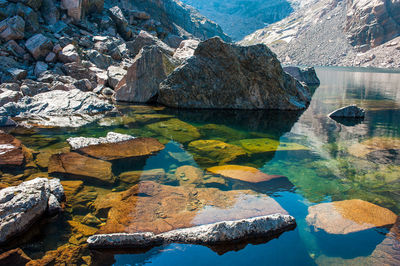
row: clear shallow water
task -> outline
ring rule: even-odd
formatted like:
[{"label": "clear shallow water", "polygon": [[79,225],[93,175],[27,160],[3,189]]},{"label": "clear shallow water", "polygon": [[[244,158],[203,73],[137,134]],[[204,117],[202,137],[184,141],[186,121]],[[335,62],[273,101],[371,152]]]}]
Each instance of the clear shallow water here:
[{"label": "clear shallow water", "polygon": [[[35,157],[44,152],[67,147],[66,138],[73,136],[100,137],[111,131],[129,134],[139,137],[154,137],[167,146],[164,150],[144,160],[125,160],[113,162],[112,171],[116,177],[128,171],[162,169],[167,173],[161,178],[150,178],[143,176],[137,182],[124,182],[119,180],[113,185],[98,185],[85,180],[83,191],[67,199],[65,212],[57,217],[44,222],[34,228],[23,238],[16,240],[12,247],[21,247],[31,258],[40,258],[48,251],[67,244],[83,247],[79,256],[90,256],[94,265],[141,265],[151,263],[155,265],[203,265],[207,264],[238,265],[253,263],[264,265],[323,265],[352,264],[357,265],[396,264],[400,262],[400,245],[398,241],[387,243],[388,228],[375,228],[347,234],[329,234],[322,230],[316,232],[306,221],[309,207],[320,203],[353,199],[365,200],[400,214],[400,177],[399,156],[380,152],[384,150],[395,149],[396,141],[400,141],[400,73],[370,72],[358,69],[318,68],[317,72],[322,84],[315,91],[310,107],[303,113],[284,112],[246,111],[178,110],[159,107],[135,106],[119,106],[120,116],[103,119],[97,123],[77,129],[39,129],[26,131],[16,130],[10,133],[17,137],[28,147],[36,151]],[[201,182],[195,185],[202,189],[215,188],[224,192],[243,190],[258,194],[253,200],[229,202],[225,208],[207,206],[193,217],[193,224],[201,224],[215,214],[241,212],[245,205],[260,204],[260,199],[268,195],[297,220],[297,227],[269,241],[265,239],[228,247],[210,247],[174,244],[151,249],[146,252],[134,250],[122,251],[90,251],[84,247],[85,235],[71,225],[70,220],[81,222],[84,216],[94,212],[93,203],[96,199],[113,192],[124,191],[138,182],[149,180],[169,186],[185,187],[184,183],[174,173],[179,166],[190,165],[204,169],[219,164],[226,154],[233,154],[219,148],[200,154],[194,151],[190,143],[195,140],[216,140],[253,150],[248,156],[238,156],[231,164],[255,167],[270,175],[281,175],[286,177],[258,184],[228,180],[212,182]],[[366,118],[356,126],[345,126],[330,119],[325,115],[337,108],[355,103],[367,110]],[[2,180],[11,183],[23,180],[32,174],[22,170],[8,173],[4,170]],[[373,143],[381,145],[377,152],[365,155],[360,152],[370,138],[375,138]],[[46,174],[46,168],[42,166],[28,171]],[[382,147],[383,142],[393,143],[393,147]],[[301,145],[299,149],[290,148],[292,144]],[[64,176],[62,180],[75,180],[71,177]],[[268,150],[268,152],[253,152],[260,149]],[[91,226],[96,229],[103,225]]]}]

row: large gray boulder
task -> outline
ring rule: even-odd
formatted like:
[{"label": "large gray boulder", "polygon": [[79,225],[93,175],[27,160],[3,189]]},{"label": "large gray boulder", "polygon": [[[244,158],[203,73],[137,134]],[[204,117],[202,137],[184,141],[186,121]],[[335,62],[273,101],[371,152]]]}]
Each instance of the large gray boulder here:
[{"label": "large gray boulder", "polygon": [[145,31],[140,31],[140,33],[136,36],[134,40],[126,43],[126,47],[130,53],[134,56],[135,56],[139,53],[142,48],[146,46],[155,45],[159,47],[163,52],[164,53],[172,56],[174,53],[174,49],[173,49],[156,37],[152,35]]},{"label": "large gray boulder", "polygon": [[283,67],[283,70],[290,75],[300,81],[303,82],[309,86],[318,86],[320,85],[320,81],[315,71],[314,67],[311,67],[301,68],[293,66],[289,66],[287,67]]},{"label": "large gray boulder", "polygon": [[24,182],[17,186],[5,188],[0,191],[0,244],[3,244],[13,237],[24,232],[36,221],[43,216],[51,205],[52,211],[54,211],[54,205],[61,202],[64,198],[64,191],[59,179],[36,178],[36,179]]},{"label": "large gray boulder", "polygon": [[8,40],[23,39],[24,37],[25,21],[19,16],[15,16],[6,19],[0,22],[0,37],[5,40],[8,41]]},{"label": "large gray boulder", "polygon": [[56,90],[38,94],[32,97],[25,97],[16,102],[11,102],[0,108],[0,115],[14,117],[18,116],[26,119],[32,123],[48,126],[73,127],[78,127],[94,121],[102,117],[105,113],[114,109],[113,105],[104,100],[99,98],[94,92],[84,92],[77,89],[74,89],[69,91]]},{"label": "large gray boulder", "polygon": [[115,88],[114,98],[118,101],[131,102],[139,102],[144,103],[150,101],[155,96],[156,96],[159,90],[159,84],[175,69],[176,65],[169,55],[164,54],[158,46],[153,45],[144,47],[135,58],[133,64],[128,68],[126,76]]},{"label": "large gray boulder", "polygon": [[284,72],[274,53],[264,45],[256,45],[247,47],[229,44],[216,37],[200,43],[194,52],[194,56],[188,58],[184,64],[180,66],[161,83],[158,98],[159,103],[172,107],[182,108],[223,109],[266,109],[297,110],[306,108],[311,99],[310,90],[288,74]]},{"label": "large gray boulder", "polygon": [[263,216],[253,218],[230,221],[224,221],[210,224],[175,230],[155,235],[154,233],[148,232],[128,234],[124,233],[96,235],[89,237],[87,241],[91,247],[104,248],[144,247],[159,245],[170,243],[201,244],[214,244],[234,242],[248,239],[253,237],[270,236],[294,228],[296,224],[295,220],[291,215],[274,214],[273,215]]},{"label": "large gray boulder", "polygon": [[2,106],[10,102],[16,102],[22,98],[23,97],[22,93],[18,91],[14,91],[5,89],[0,89],[0,106]]}]

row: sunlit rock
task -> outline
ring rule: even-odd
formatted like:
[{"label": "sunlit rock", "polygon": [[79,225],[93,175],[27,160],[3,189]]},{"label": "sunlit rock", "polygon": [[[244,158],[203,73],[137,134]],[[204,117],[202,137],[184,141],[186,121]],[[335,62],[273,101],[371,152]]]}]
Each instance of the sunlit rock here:
[{"label": "sunlit rock", "polygon": [[134,139],[135,137],[129,135],[112,132],[108,132],[106,136],[106,137],[93,138],[81,137],[76,137],[68,138],[67,141],[69,145],[70,145],[73,150],[78,149],[93,145],[95,145],[105,143],[116,143]]},{"label": "sunlit rock", "polygon": [[115,179],[111,171],[111,163],[96,159],[90,158],[74,152],[65,153],[52,155],[49,161],[48,170],[49,173],[56,173],[61,174],[65,176],[78,177],[82,177],[86,178],[90,181],[112,184],[114,183]]},{"label": "sunlit rock", "polygon": [[104,143],[81,148],[78,151],[87,155],[104,160],[114,160],[126,158],[137,157],[149,156],[154,154],[164,149],[164,145],[157,140],[153,138],[137,138],[129,140],[115,143]]},{"label": "sunlit rock", "polygon": [[225,221],[183,229],[174,230],[156,235],[150,232],[146,233],[124,234],[96,235],[89,238],[88,242],[91,247],[145,247],[149,246],[175,242],[179,243],[196,244],[211,244],[224,243],[243,240],[259,236],[270,236],[295,227],[296,223],[292,216],[279,214],[231,221]]},{"label": "sunlit rock", "polygon": [[321,230],[321,229],[330,234],[347,234],[361,231],[377,227],[384,227],[391,226],[396,222],[397,216],[396,214],[389,210],[362,200],[355,199],[351,200],[347,200],[328,203],[323,203],[312,206],[308,209],[309,213],[306,219],[309,225],[315,228],[315,230]]},{"label": "sunlit rock", "polygon": [[232,162],[240,158],[247,156],[247,152],[239,146],[228,144],[224,142],[216,140],[199,140],[188,143],[188,149],[192,154],[196,162],[200,164],[213,165],[218,164],[222,164]]},{"label": "sunlit rock", "polygon": [[16,235],[21,233],[29,229],[31,225],[45,214],[49,207],[49,200],[51,196],[54,196],[56,201],[60,202],[63,200],[64,194],[62,187],[58,179],[50,180],[46,178],[36,178],[36,179],[24,182],[17,186],[5,188],[0,191],[0,213],[2,214],[0,218],[0,243],[4,243]]},{"label": "sunlit rock", "polygon": [[225,165],[221,166],[218,166],[207,168],[207,171],[216,174],[220,175],[224,177],[247,182],[256,183],[268,181],[277,178],[284,177],[279,175],[270,175],[266,174],[255,168],[246,166],[234,165]]},{"label": "sunlit rock", "polygon": [[171,139],[181,143],[185,143],[199,138],[200,134],[197,128],[193,126],[178,119],[169,119],[171,120],[163,121],[159,122],[148,125],[145,127],[156,133],[169,139]]},{"label": "sunlit rock", "polygon": [[202,135],[209,136],[214,139],[224,141],[232,141],[236,140],[245,139],[247,135],[243,132],[234,129],[225,125],[215,124],[206,124],[206,125],[199,127],[199,130]]},{"label": "sunlit rock", "polygon": [[334,111],[327,115],[331,118],[361,118],[365,117],[365,113],[364,109],[360,108],[355,105],[348,105],[350,106],[343,107]]},{"label": "sunlit rock", "polygon": [[99,233],[120,233],[151,232],[156,233],[166,232],[174,229],[191,227],[197,225],[213,223],[221,221],[228,221],[279,213],[284,214],[288,214],[275,200],[265,195],[259,195],[249,190],[237,191],[224,191],[214,188],[196,188],[189,186],[185,187],[181,186],[170,186],[158,184],[150,181],[145,181],[138,184],[123,192],[117,192],[99,196],[94,203],[93,207],[96,211],[95,215],[100,218],[107,217],[106,224],[100,228]]}]

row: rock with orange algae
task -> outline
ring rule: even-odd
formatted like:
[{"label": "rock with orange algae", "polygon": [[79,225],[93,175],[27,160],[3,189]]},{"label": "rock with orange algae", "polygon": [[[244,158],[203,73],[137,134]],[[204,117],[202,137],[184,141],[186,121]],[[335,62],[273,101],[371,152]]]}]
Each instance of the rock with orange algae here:
[{"label": "rock with orange algae", "polygon": [[156,139],[152,138],[136,138],[131,140],[115,143],[106,143],[95,145],[90,146],[79,149],[78,148],[78,152],[86,154],[92,157],[98,158],[104,160],[114,160],[126,158],[148,156],[152,155],[164,149],[166,147]]},{"label": "rock with orange algae", "polygon": [[113,184],[115,180],[111,170],[111,163],[104,161],[91,158],[82,155],[74,152],[70,152],[68,153],[56,154],[51,156],[49,161],[48,172],[51,173],[56,173],[81,177],[87,178],[88,180],[110,184]]},{"label": "rock with orange algae", "polygon": [[31,260],[20,248],[16,248],[0,254],[0,265],[4,265],[21,266],[25,265]]},{"label": "rock with orange algae", "polygon": [[203,224],[242,219],[279,213],[284,214],[288,214],[275,200],[265,195],[256,194],[250,190],[221,191],[215,188],[195,188],[190,186],[182,187],[178,187],[163,185],[150,181],[144,181],[123,192],[115,192],[99,196],[92,206],[96,209],[96,217],[107,217],[106,223],[97,233],[101,234],[118,233],[152,232],[156,234],[180,228],[185,228]]},{"label": "rock with orange algae", "polygon": [[185,185],[198,184],[202,183],[204,174],[203,170],[200,169],[196,167],[188,165],[186,165],[180,167],[176,169],[175,175],[177,180],[179,180],[180,185]]},{"label": "rock with orange algae", "polygon": [[247,152],[243,149],[241,147],[216,140],[198,140],[189,143],[188,147],[188,151],[192,153],[195,160],[197,162],[200,164],[211,165],[216,165],[228,163],[247,156]]},{"label": "rock with orange algae", "polygon": [[83,185],[83,181],[79,180],[72,180],[70,181],[61,181],[61,183],[64,189],[65,195],[67,199],[67,201],[72,197],[78,193],[84,187]]},{"label": "rock with orange algae", "polygon": [[279,175],[270,175],[266,174],[255,168],[246,166],[232,165],[224,165],[222,166],[218,166],[207,168],[207,171],[216,174],[220,175],[224,177],[243,181],[247,182],[256,183],[268,181],[277,178],[284,177]]},{"label": "rock with orange algae", "polygon": [[15,138],[11,135],[4,132],[0,130],[0,167],[3,166],[19,166],[23,164],[24,162],[24,153],[23,151],[21,142]]},{"label": "rock with orange algae", "polygon": [[349,147],[348,152],[352,155],[358,157],[365,157],[370,153],[375,151],[390,150],[400,149],[400,138],[377,137],[372,138],[364,141],[363,142],[354,144]]},{"label": "rock with orange algae", "polygon": [[85,251],[86,245],[78,245],[66,244],[59,247],[55,250],[48,251],[41,259],[33,260],[25,264],[28,266],[33,266],[54,265],[80,265],[85,264],[85,261],[81,258]]},{"label": "rock with orange algae", "polygon": [[347,234],[361,231],[377,227],[391,226],[396,223],[397,215],[387,209],[365,201],[357,199],[351,199],[353,200],[348,200],[319,204],[309,207],[308,211],[309,213],[306,219],[309,225],[313,226],[316,230],[321,229],[331,234]]}]

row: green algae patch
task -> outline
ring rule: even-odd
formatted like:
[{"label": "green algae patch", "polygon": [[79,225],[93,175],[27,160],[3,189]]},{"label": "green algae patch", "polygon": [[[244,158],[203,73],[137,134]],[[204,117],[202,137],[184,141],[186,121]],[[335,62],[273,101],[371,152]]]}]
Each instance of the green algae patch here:
[{"label": "green algae patch", "polygon": [[188,149],[192,154],[196,162],[202,165],[221,165],[241,159],[247,156],[247,152],[243,149],[241,147],[216,140],[198,140],[192,142],[188,144]]},{"label": "green algae patch", "polygon": [[279,141],[267,138],[259,138],[257,139],[244,139],[234,142],[233,143],[233,144],[237,144],[244,148],[247,151],[251,153],[265,153],[279,151],[287,151],[304,150],[308,150],[310,149],[302,145],[296,143],[280,142]]},{"label": "green algae patch", "polygon": [[220,140],[225,142],[238,140],[246,138],[246,133],[236,130],[230,127],[224,125],[212,124],[206,124],[206,125],[199,127],[199,130],[203,137],[204,136],[208,136],[210,140],[211,139]]},{"label": "green algae patch", "polygon": [[186,143],[200,138],[200,134],[197,128],[193,126],[178,119],[173,119],[163,121],[147,125],[146,128],[168,139],[176,141],[182,143]]}]

